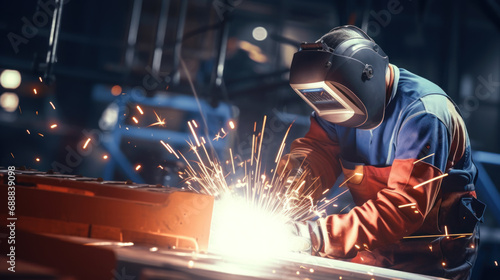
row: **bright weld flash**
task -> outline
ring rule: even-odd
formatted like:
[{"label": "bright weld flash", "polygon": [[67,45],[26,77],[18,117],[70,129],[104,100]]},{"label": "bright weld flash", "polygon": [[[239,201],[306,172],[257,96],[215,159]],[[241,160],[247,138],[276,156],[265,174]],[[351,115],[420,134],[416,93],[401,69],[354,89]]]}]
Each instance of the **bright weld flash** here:
[{"label": "bright weld flash", "polygon": [[286,225],[287,219],[285,217],[268,212],[251,205],[251,202],[239,197],[228,196],[215,201],[210,237],[209,250],[210,251],[232,256],[260,260],[266,257],[271,257],[290,252],[291,240],[293,238],[291,229]]}]

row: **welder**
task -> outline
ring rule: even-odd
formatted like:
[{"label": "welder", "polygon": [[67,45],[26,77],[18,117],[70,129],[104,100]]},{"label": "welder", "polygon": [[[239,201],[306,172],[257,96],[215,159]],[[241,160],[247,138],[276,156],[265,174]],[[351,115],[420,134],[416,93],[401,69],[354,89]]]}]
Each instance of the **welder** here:
[{"label": "welder", "polygon": [[442,89],[433,83],[404,69],[389,63],[388,57],[377,43],[362,30],[354,26],[341,26],[333,29],[314,43],[303,43],[293,59],[290,71],[290,86],[313,110],[310,128],[305,137],[294,140],[288,154],[281,159],[278,171],[295,178],[303,172],[310,172],[307,184],[315,184],[316,190],[312,197],[317,201],[326,190],[331,188],[342,174],[356,205],[348,213],[331,215],[296,225],[298,234],[310,241],[311,254],[332,258],[346,259],[352,262],[454,279],[468,279],[477,254],[479,238],[478,226],[486,206],[476,199],[475,186],[477,171],[471,157],[471,149],[466,128],[458,108]]}]

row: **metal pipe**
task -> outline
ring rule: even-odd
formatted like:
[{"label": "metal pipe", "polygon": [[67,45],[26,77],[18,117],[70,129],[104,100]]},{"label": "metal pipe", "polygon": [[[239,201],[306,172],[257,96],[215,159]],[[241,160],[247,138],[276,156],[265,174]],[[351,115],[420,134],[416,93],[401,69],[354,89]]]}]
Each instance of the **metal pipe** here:
[{"label": "metal pipe", "polygon": [[127,44],[127,48],[125,58],[125,62],[128,69],[131,69],[135,54],[135,46],[137,41],[137,37],[140,21],[141,12],[142,8],[142,0],[134,0],[128,35]]},{"label": "metal pipe", "polygon": [[64,4],[63,0],[56,0],[55,2],[56,6],[54,10],[52,21],[51,29],[49,37],[49,41],[47,54],[46,61],[46,67],[44,75],[44,79],[47,84],[49,84],[55,79],[52,74],[54,65],[57,61],[57,50],[59,34],[61,24],[61,20],[63,9]]},{"label": "metal pipe", "polygon": [[[210,83],[209,92],[212,98],[212,105],[218,104],[220,98],[218,92],[223,90],[221,88],[223,80],[224,65],[226,57],[228,36],[228,24],[227,19],[228,15],[226,15],[223,20],[222,20],[216,47],[217,53],[212,74]],[[223,92],[225,100],[227,98],[225,92]]]},{"label": "metal pipe", "polygon": [[157,32],[155,42],[155,47],[153,55],[152,68],[153,73],[157,75],[160,71],[161,63],[163,55],[164,42],[167,26],[168,20],[168,16],[170,4],[170,0],[161,0],[160,15],[158,23]]},{"label": "metal pipe", "polygon": [[182,0],[180,8],[178,21],[176,35],[176,39],[173,54],[173,66],[172,81],[173,85],[178,85],[180,82],[180,73],[179,69],[181,54],[182,43],[184,32],[185,22],[187,13],[188,1],[186,0]]}]

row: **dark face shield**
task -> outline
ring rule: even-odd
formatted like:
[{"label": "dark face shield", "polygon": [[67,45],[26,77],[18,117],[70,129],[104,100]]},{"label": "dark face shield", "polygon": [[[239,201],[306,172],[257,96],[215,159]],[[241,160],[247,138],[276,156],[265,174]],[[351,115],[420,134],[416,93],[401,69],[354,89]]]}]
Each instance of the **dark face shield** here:
[{"label": "dark face shield", "polygon": [[301,50],[295,54],[292,63],[290,75],[290,84],[297,94],[303,98],[316,112],[319,116],[330,122],[345,126],[366,129],[371,129],[379,125],[383,118],[385,107],[385,70],[388,64],[387,58],[383,58],[368,45],[375,43],[363,39],[363,44],[353,51],[351,56],[339,55],[321,43],[309,44],[303,44]]}]

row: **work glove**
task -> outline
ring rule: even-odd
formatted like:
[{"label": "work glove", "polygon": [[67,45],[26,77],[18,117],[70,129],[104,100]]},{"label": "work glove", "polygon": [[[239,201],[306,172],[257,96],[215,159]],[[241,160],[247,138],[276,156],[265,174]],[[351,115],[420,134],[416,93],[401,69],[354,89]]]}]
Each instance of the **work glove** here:
[{"label": "work glove", "polygon": [[292,251],[302,253],[314,255],[319,257],[319,253],[323,251],[324,247],[324,240],[321,228],[320,220],[319,219],[315,221],[295,222],[290,223],[290,228],[292,232],[291,249]]}]

